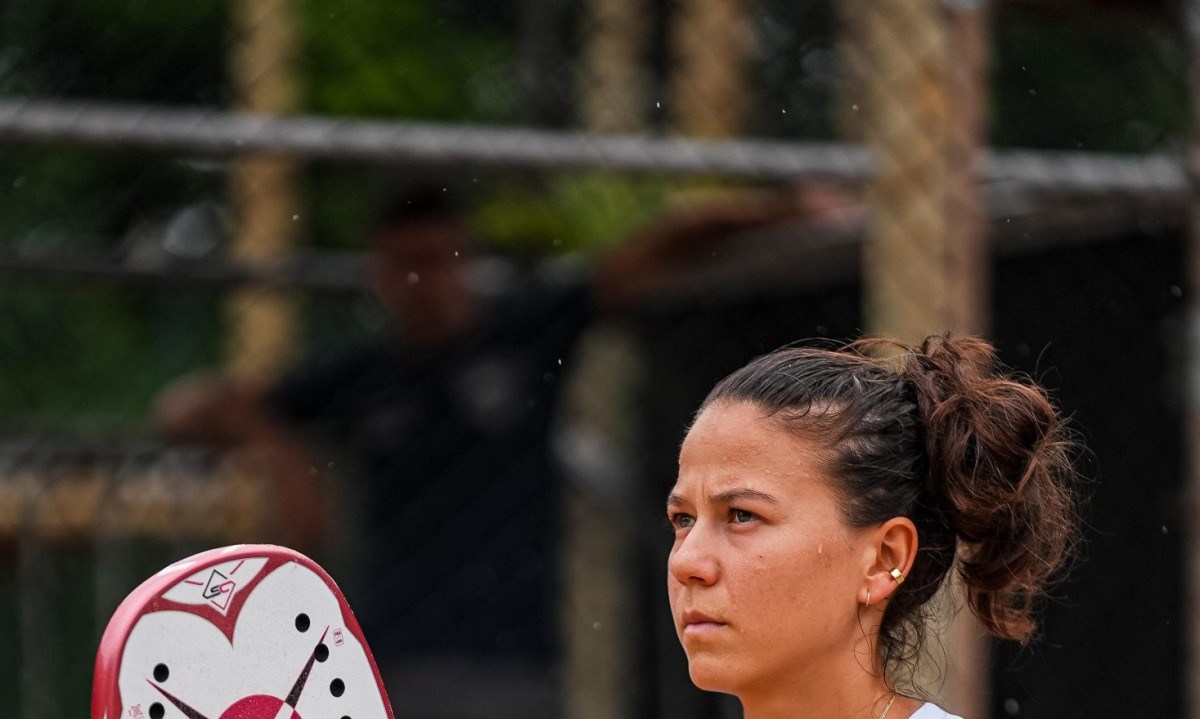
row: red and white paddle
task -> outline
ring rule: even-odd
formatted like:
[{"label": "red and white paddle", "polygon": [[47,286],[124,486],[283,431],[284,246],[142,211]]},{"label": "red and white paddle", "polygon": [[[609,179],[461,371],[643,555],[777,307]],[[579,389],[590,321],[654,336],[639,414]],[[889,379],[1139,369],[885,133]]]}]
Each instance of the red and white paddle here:
[{"label": "red and white paddle", "polygon": [[312,560],[287,548],[267,545],[239,545],[207,551],[174,563],[143,583],[123,601],[108,624],[98,651],[93,684],[92,719],[394,719],[375,661],[348,604],[330,577]]}]

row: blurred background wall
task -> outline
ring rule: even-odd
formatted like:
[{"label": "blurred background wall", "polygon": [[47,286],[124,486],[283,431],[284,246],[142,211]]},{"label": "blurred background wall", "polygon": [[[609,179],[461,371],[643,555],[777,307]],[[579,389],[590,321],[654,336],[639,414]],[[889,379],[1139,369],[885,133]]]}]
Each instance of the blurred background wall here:
[{"label": "blurred background wall", "polygon": [[[593,323],[566,363],[553,443],[565,465],[560,507],[557,683],[567,717],[729,717],[736,708],[691,689],[666,609],[662,575],[669,539],[659,518],[685,424],[709,386],[751,357],[797,339],[883,333],[911,340],[946,329],[992,337],[1005,362],[1049,385],[1091,451],[1082,461],[1091,496],[1082,559],[1044,612],[1042,636],[1029,646],[990,645],[967,617],[949,620],[932,647],[931,691],[968,717],[1200,717],[1200,630],[1193,620],[1200,551],[1193,529],[1196,373],[1193,135],[1198,9],[1192,1],[916,0],[912,2],[739,0],[347,0],[338,4],[305,0],[2,0],[0,7],[0,653],[0,701],[15,717],[81,716],[87,711],[92,655],[112,609],[142,578],[189,552],[235,541],[287,541],[271,485],[246,453],[162,440],[151,418],[155,395],[176,376],[215,365],[238,377],[271,378],[301,358],[375,331],[385,322],[360,273],[374,206],[399,179],[454,187],[488,259],[477,272],[479,288],[514,285],[561,263],[589,266],[660,215],[781,191],[825,203],[826,215],[737,232],[658,283],[629,309]],[[344,501],[331,532],[308,550],[342,580],[352,604],[362,587],[354,501]],[[334,461],[312,466],[331,487],[353,487]]]}]

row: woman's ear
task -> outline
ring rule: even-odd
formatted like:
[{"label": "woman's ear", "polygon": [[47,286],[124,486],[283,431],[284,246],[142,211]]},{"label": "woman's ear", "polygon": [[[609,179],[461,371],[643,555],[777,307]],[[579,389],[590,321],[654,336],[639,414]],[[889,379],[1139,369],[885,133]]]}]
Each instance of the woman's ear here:
[{"label": "woman's ear", "polygon": [[[912,521],[905,517],[895,517],[883,523],[872,532],[870,545],[873,555],[865,573],[860,601],[871,606],[888,599],[907,576],[915,559],[918,548],[918,536],[916,528]],[[865,598],[869,596],[869,603]]]}]

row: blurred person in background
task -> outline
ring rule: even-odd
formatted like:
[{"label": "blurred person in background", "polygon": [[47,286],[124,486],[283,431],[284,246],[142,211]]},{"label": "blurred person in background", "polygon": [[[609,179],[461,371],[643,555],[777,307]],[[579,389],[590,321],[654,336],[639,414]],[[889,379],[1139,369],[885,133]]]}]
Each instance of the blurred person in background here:
[{"label": "blurred person in background", "polygon": [[370,239],[369,288],[393,322],[388,333],[303,363],[271,384],[255,384],[215,374],[200,374],[179,379],[159,395],[158,426],[172,440],[223,444],[252,450],[274,478],[284,542],[309,549],[324,535],[334,502],[318,481],[318,456],[350,461],[363,511],[346,519],[362,522],[364,595],[355,603],[400,717],[491,717],[500,706],[511,716],[556,716],[561,713],[556,682],[555,546],[558,485],[549,443],[557,394],[576,339],[597,314],[625,309],[729,236],[784,221],[834,215],[851,203],[846,196],[826,189],[747,198],[673,214],[637,232],[586,274],[543,269],[495,294],[478,292],[479,249],[468,229],[463,208],[439,186],[405,192],[382,206]]}]

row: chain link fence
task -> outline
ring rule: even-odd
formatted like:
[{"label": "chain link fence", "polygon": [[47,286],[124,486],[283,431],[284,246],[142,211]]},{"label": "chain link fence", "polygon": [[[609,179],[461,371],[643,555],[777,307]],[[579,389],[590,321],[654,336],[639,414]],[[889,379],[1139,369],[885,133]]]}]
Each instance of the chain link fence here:
[{"label": "chain link fence", "polygon": [[[938,693],[965,716],[1184,716],[1188,647],[1182,632],[1183,496],[1188,227],[1191,210],[1189,43],[1168,3],[913,2],[733,0],[397,1],[201,0],[185,3],[19,0],[0,7],[0,631],[11,650],[0,655],[0,702],[26,718],[86,713],[93,650],[113,608],[143,578],[190,552],[224,543],[279,540],[313,554],[342,584],[380,658],[398,716],[418,716],[423,703],[545,717],[737,717],[736,705],[691,689],[660,586],[668,535],[657,530],[684,426],[710,385],[751,357],[796,339],[884,333],[912,339],[946,328],[994,337],[1006,362],[1049,383],[1092,447],[1095,484],[1086,559],[1046,613],[1046,641],[1031,648],[986,647],[961,623],[948,626],[932,659],[946,677]],[[1135,612],[1111,576],[1139,589]]]}]

